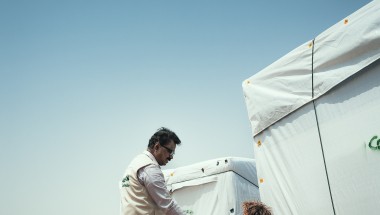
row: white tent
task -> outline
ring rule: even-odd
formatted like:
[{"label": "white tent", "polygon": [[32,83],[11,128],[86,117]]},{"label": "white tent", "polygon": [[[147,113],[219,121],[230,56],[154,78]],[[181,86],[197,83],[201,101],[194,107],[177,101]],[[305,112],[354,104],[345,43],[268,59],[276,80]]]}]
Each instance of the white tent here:
[{"label": "white tent", "polygon": [[202,162],[191,165],[163,171],[166,181],[168,189],[171,190],[173,196],[182,209],[186,210],[187,214],[199,215],[242,214],[242,203],[245,201],[259,200],[259,195],[256,172],[256,164],[254,159],[231,157],[226,157]]},{"label": "white tent", "polygon": [[273,208],[274,214],[308,215],[312,214],[335,215],[379,214],[380,206],[380,116],[380,0],[375,0],[320,34],[314,40],[306,42],[266,68],[243,82],[243,89],[255,144],[254,150],[257,166],[261,200]]}]

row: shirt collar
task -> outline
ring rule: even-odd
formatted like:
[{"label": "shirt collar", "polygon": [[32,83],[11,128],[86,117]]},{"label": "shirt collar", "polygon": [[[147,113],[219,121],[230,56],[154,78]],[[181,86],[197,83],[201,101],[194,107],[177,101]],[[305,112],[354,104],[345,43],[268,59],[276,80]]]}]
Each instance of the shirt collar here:
[{"label": "shirt collar", "polygon": [[149,157],[155,164],[159,166],[159,165],[152,153],[150,153],[150,152],[146,150],[147,151],[142,152]]}]

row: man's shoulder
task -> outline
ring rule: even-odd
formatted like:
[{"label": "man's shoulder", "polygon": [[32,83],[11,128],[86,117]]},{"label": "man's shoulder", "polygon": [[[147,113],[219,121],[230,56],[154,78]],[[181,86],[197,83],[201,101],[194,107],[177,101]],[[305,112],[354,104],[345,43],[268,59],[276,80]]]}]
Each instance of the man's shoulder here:
[{"label": "man's shoulder", "polygon": [[137,155],[133,158],[133,160],[142,159],[146,157],[148,158],[148,156],[146,154],[142,153],[141,153]]},{"label": "man's shoulder", "polygon": [[140,154],[134,157],[129,166],[131,167],[134,166],[138,165],[136,166],[145,165],[143,166],[153,163],[154,165],[154,163],[149,156],[143,153]]}]

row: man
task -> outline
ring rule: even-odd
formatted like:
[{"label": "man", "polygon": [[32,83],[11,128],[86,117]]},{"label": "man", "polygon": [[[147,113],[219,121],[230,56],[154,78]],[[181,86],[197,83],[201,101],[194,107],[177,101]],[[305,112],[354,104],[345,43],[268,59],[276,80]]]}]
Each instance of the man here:
[{"label": "man", "polygon": [[164,177],[160,167],[165,165],[173,158],[176,148],[181,142],[175,133],[166,128],[161,128],[150,138],[147,150],[134,158],[128,167],[121,182],[120,190],[121,194],[121,215],[156,215],[160,214],[175,215],[183,215],[182,209],[177,204],[171,197],[168,190],[167,190]]}]

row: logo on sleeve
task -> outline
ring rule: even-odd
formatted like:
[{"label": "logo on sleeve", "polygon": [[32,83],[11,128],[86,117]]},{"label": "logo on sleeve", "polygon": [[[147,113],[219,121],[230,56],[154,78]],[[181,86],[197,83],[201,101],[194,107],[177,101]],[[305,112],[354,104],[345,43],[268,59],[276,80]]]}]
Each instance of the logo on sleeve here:
[{"label": "logo on sleeve", "polygon": [[127,175],[124,179],[123,177],[122,183],[122,187],[129,187],[130,185],[129,179],[129,175]]}]

